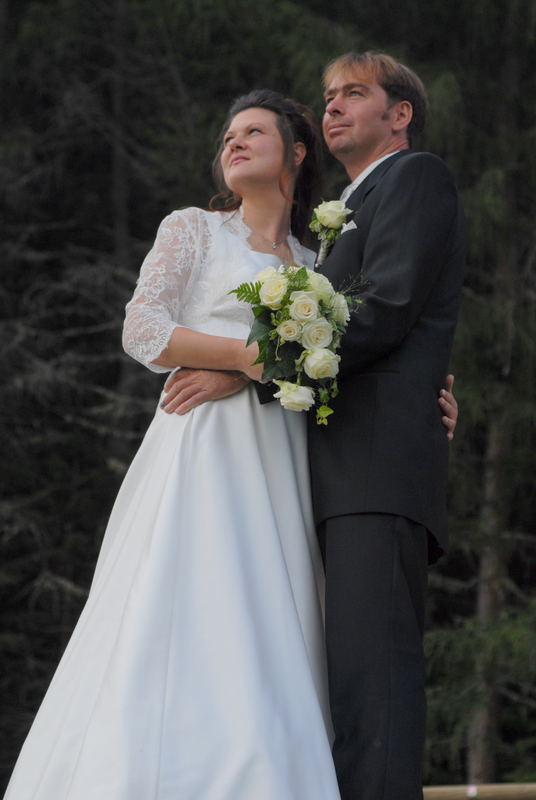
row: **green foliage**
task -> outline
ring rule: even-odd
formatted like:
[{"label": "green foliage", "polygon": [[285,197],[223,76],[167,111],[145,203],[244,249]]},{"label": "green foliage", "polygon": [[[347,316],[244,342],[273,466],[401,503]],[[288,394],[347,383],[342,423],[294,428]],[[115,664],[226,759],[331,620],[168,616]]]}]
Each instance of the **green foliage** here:
[{"label": "green foliage", "polygon": [[[272,328],[271,317],[270,312],[263,308],[255,309],[255,316],[247,343],[248,345],[257,342],[261,344],[270,332]],[[264,359],[264,350],[260,355],[260,359],[257,363],[261,363]]]},{"label": "green foliage", "polygon": [[328,424],[328,417],[334,412],[331,408],[325,405],[320,405],[316,410],[316,416],[317,424],[321,424],[326,425]]},{"label": "green foliage", "polygon": [[494,678],[501,716],[509,736],[496,744],[504,780],[529,781],[534,778],[533,761],[534,732],[531,719],[536,702],[536,637],[530,634],[536,622],[536,598],[532,598],[526,606],[513,605],[492,624],[483,629],[471,618],[460,618],[449,628],[439,627],[428,632],[426,639],[429,690],[428,695],[428,726],[430,731],[426,755],[426,769],[439,782],[448,781],[448,776],[463,769],[463,757],[467,747],[471,717],[482,701],[477,673],[483,661]]},{"label": "green foliage", "polygon": [[262,283],[260,281],[253,283],[244,283],[229,293],[232,294],[236,294],[238,300],[242,302],[248,303],[251,305],[259,305],[261,301],[260,300],[259,293]]},{"label": "green foliage", "polygon": [[293,342],[287,342],[278,346],[276,342],[272,340],[266,344],[266,359],[267,363],[263,372],[264,380],[287,379],[295,375],[296,369],[296,362],[302,351],[300,346]]}]

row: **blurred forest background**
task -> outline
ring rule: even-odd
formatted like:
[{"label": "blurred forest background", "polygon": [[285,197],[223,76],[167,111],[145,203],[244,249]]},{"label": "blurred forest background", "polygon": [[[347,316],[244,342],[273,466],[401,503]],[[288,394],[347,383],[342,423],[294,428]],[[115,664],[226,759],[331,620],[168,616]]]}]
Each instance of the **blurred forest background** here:
[{"label": "blurred forest background", "polygon": [[[359,0],[59,0],[0,0],[1,95],[0,178],[3,234],[1,238],[0,456],[2,475],[0,559],[1,773],[5,781],[84,602],[106,521],[119,483],[152,413],[162,380],[125,357],[120,342],[123,309],[160,220],[173,208],[194,204],[205,206],[213,191],[210,169],[214,143],[230,100],[252,87],[273,87],[321,110],[320,75],[326,60],[350,49],[385,49],[417,70],[428,86],[431,108],[428,130],[421,147],[441,154],[455,173],[467,209],[470,243],[462,310],[453,360],[461,418],[451,450],[451,553],[431,574],[427,645],[429,676],[429,729],[426,754],[427,784],[536,780],[536,498],[536,369],[536,0]],[[344,183],[343,172],[329,158],[325,199],[334,198]]]}]

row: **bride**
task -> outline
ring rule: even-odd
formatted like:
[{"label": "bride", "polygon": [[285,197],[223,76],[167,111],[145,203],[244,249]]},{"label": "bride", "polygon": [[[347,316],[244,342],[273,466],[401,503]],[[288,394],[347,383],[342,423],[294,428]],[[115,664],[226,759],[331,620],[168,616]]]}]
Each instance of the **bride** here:
[{"label": "bride", "polygon": [[302,235],[316,184],[318,141],[308,112],[274,93],[263,90],[236,103],[223,136],[220,161],[226,183],[243,202],[233,210],[209,212],[194,207],[174,212],[161,223],[154,246],[143,264],[135,293],[127,308],[123,342],[128,353],[151,369],[164,372],[179,365],[229,371],[229,396],[180,416],[158,409],[118,495],[103,542],[89,598],[17,762],[5,800],[304,800],[336,800],[339,796],[331,757],[325,684],[321,603],[324,584],[309,495],[304,415],[283,410],[277,402],[260,406],[253,388],[240,375],[259,377],[259,367],[249,367],[255,356],[245,345],[251,321],[250,311],[228,292],[268,266],[289,263],[312,265],[313,257],[289,232],[294,207],[294,232]]},{"label": "bride", "polygon": [[245,344],[251,322],[250,311],[228,292],[270,265],[313,264],[314,257],[290,232],[302,237],[317,186],[319,141],[309,111],[265,89],[240,98],[230,110],[217,160],[232,199],[223,212],[188,208],[171,214],[161,223],[154,246],[144,261],[134,295],[127,307],[123,341],[126,351],[150,369],[165,373],[179,366],[210,370],[217,387],[207,399],[219,399],[178,414],[196,403],[196,388],[188,388],[166,408],[160,405],[120,489],[105,535],[89,597],[19,757],[4,800],[316,800],[337,800],[339,796],[330,750],[330,727],[326,696],[322,620],[323,573],[311,512],[305,434],[305,415],[283,410],[277,402],[261,405],[248,378],[259,379],[261,368],[251,366],[256,351]]}]

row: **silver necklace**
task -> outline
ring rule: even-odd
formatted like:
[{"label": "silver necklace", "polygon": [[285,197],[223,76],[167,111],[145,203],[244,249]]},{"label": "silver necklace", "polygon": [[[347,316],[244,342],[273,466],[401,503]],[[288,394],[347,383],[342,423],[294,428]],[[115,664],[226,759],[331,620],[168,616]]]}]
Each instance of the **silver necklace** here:
[{"label": "silver necklace", "polygon": [[[279,241],[275,241],[271,242],[271,246],[274,250],[280,245],[284,243],[286,243],[286,241],[288,234],[286,236]],[[262,237],[269,243],[270,243],[270,240],[266,237]]]},{"label": "silver necklace", "polygon": [[266,242],[270,245],[273,250],[274,250],[279,246],[284,243],[286,243],[289,233],[279,240],[275,241],[270,240],[270,239],[260,232],[254,229],[249,225],[248,226],[251,231],[259,236]]}]

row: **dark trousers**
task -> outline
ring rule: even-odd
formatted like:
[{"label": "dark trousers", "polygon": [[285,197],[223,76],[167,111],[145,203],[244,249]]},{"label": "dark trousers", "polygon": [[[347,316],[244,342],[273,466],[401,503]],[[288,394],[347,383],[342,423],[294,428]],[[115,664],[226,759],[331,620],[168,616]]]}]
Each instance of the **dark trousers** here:
[{"label": "dark trousers", "polygon": [[320,544],[326,570],[326,631],[330,702],[335,735],[333,754],[342,800],[421,800],[421,764],[425,730],[424,670],[422,644],[427,566],[427,534],[425,528],[405,518],[384,514],[358,514],[328,519],[319,529]]}]

